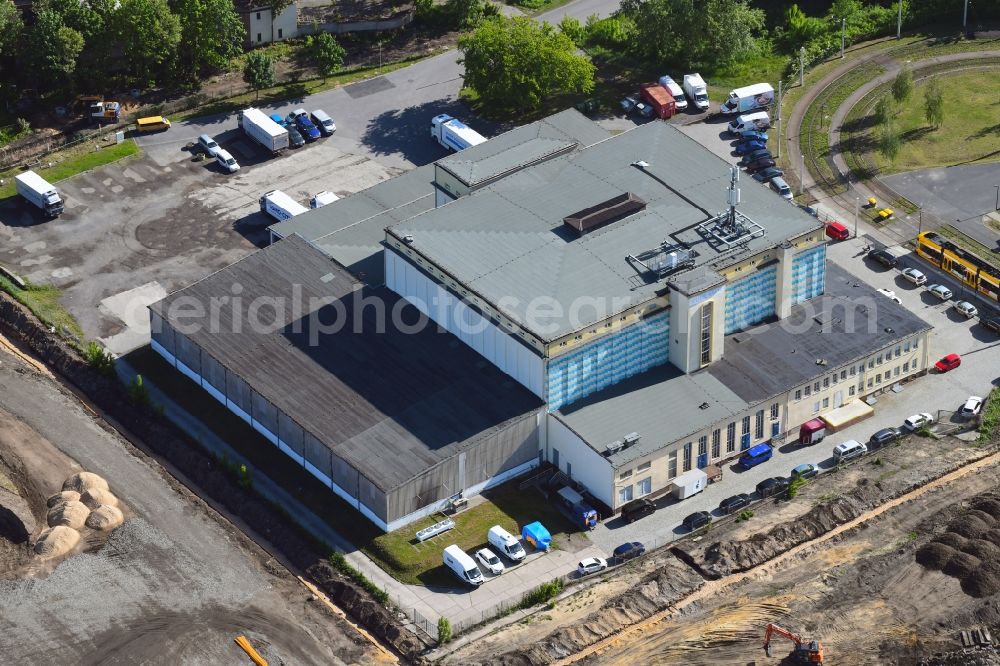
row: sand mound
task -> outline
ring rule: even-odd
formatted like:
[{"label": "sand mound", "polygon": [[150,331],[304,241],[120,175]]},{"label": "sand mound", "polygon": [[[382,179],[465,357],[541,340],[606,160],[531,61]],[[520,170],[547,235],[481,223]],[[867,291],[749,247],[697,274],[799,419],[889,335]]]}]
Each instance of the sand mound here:
[{"label": "sand mound", "polygon": [[99,488],[104,491],[109,489],[108,483],[99,475],[89,472],[80,472],[69,477],[63,484],[63,490],[72,490],[81,493],[92,488]]},{"label": "sand mound", "polygon": [[111,530],[121,525],[123,521],[123,515],[120,509],[114,506],[102,505],[92,511],[86,520],[86,526],[96,530]]},{"label": "sand mound", "polygon": [[958,551],[951,547],[942,543],[936,542],[929,542],[916,551],[916,562],[929,569],[936,570],[941,570]]},{"label": "sand mound", "polygon": [[971,539],[980,538],[993,526],[975,516],[971,516],[967,514],[951,522],[953,523],[948,527],[949,531]]},{"label": "sand mound", "polygon": [[994,561],[1000,559],[1000,546],[987,540],[980,539],[970,540],[961,551],[972,555],[985,562],[990,561]]},{"label": "sand mound", "polygon": [[42,558],[51,558],[60,556],[65,554],[74,548],[80,540],[80,534],[74,529],[60,525],[43,531],[34,547],[35,553]]},{"label": "sand mound", "polygon": [[942,572],[950,576],[958,578],[964,578],[974,571],[980,566],[981,562],[978,558],[963,552],[959,552],[952,556],[942,569]]},{"label": "sand mound", "polygon": [[51,508],[57,504],[72,501],[79,501],[81,496],[78,492],[70,490],[64,490],[53,495],[47,499],[47,507]]},{"label": "sand mound", "polygon": [[974,517],[979,519],[991,527],[995,526],[997,519],[988,512],[977,509],[972,509],[965,513],[965,517]]},{"label": "sand mound", "polygon": [[80,501],[93,510],[102,505],[114,507],[118,507],[118,500],[113,493],[108,490],[104,490],[97,488],[92,488],[83,492],[80,496]]},{"label": "sand mound", "polygon": [[1000,520],[1000,501],[990,498],[981,498],[974,501],[972,505],[977,510],[991,515],[996,519]]},{"label": "sand mound", "polygon": [[80,501],[70,501],[57,504],[50,509],[47,515],[47,521],[50,527],[55,527],[61,525],[69,527],[77,530],[83,527],[90,512],[90,509]]},{"label": "sand mound", "polygon": [[956,550],[962,550],[967,542],[966,538],[950,532],[945,532],[945,533],[933,539],[934,542],[941,543],[951,547]]}]

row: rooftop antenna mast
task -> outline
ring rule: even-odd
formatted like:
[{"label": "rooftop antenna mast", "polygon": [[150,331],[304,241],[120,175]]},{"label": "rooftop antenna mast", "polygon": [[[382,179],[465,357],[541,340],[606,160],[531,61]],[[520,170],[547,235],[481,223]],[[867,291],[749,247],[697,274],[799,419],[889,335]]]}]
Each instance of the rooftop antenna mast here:
[{"label": "rooftop antenna mast", "polygon": [[728,191],[727,200],[729,208],[728,213],[726,226],[731,230],[735,230],[738,226],[736,209],[740,202],[740,190],[738,186],[740,172],[738,167],[732,166],[730,170],[731,179]]}]

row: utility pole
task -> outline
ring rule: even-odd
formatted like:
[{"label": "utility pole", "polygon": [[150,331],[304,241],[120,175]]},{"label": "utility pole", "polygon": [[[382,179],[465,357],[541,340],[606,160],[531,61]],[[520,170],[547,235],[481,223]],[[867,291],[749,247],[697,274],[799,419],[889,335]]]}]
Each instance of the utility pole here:
[{"label": "utility pole", "polygon": [[[779,78],[778,85],[777,124],[776,128],[777,130],[776,157],[780,159],[781,149],[781,126],[782,104],[782,82]],[[998,196],[1000,196],[1000,186],[998,186]]]},{"label": "utility pole", "polygon": [[968,0],[965,0],[964,4],[963,15],[963,33],[967,32],[966,31],[967,17],[968,4]]},{"label": "utility pole", "polygon": [[805,51],[804,46],[800,48],[800,87],[804,87],[804,53]]},{"label": "utility pole", "polygon": [[846,31],[846,18],[842,18],[842,37],[841,58],[843,59],[845,56]]},{"label": "utility pole", "polygon": [[922,232],[922,206],[918,208],[918,237]]},{"label": "utility pole", "polygon": [[995,211],[1000,210],[1000,185],[996,185],[995,187],[996,191],[996,196]]},{"label": "utility pole", "polygon": [[860,197],[856,196],[855,198],[856,202],[854,216],[854,237],[857,238],[858,232],[858,225],[859,209]]},{"label": "utility pole", "polygon": [[902,9],[902,0],[899,0],[898,18],[897,27],[897,40],[901,38],[901,31]]}]

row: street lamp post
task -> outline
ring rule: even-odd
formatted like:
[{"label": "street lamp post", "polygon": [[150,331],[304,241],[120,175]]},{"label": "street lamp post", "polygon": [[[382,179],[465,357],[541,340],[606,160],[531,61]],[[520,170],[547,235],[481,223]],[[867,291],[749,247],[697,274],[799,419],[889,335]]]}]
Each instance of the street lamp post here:
[{"label": "street lamp post", "polygon": [[901,31],[902,9],[902,0],[899,0],[898,16],[897,27],[897,39],[901,39]]},{"label": "street lamp post", "polygon": [[966,30],[968,7],[968,0],[965,0],[964,4],[963,15],[963,34]]},{"label": "street lamp post", "polygon": [[1000,185],[996,185],[995,187],[996,191],[995,211],[1000,210]]},{"label": "street lamp post", "polygon": [[846,29],[846,18],[842,18],[842,37],[841,58],[843,59],[845,56]]},{"label": "street lamp post", "polygon": [[858,232],[858,223],[859,211],[860,197],[856,196],[855,199],[856,201],[854,217],[854,237],[857,238]]}]

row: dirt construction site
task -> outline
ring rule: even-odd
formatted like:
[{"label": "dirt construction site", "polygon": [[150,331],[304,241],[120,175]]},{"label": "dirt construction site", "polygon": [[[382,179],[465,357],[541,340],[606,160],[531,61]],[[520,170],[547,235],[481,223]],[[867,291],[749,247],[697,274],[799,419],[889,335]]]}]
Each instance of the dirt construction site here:
[{"label": "dirt construction site", "polygon": [[575,591],[567,592],[550,607],[510,621],[504,628],[475,638],[438,655],[447,664],[533,665],[544,664],[792,664],[792,642],[775,635],[769,657],[763,648],[766,626],[772,622],[807,640],[820,641],[828,664],[1000,664],[997,651],[974,644],[1000,636],[1000,452],[966,434],[965,439],[908,437],[898,446],[875,451],[858,463],[808,482],[793,499],[764,502],[747,520],[723,522]]},{"label": "dirt construction site", "polygon": [[132,447],[38,365],[0,350],[0,637],[5,664],[252,664],[234,639],[242,634],[269,664],[382,664],[395,660],[303,586],[288,570],[165,472],[160,465]]}]

